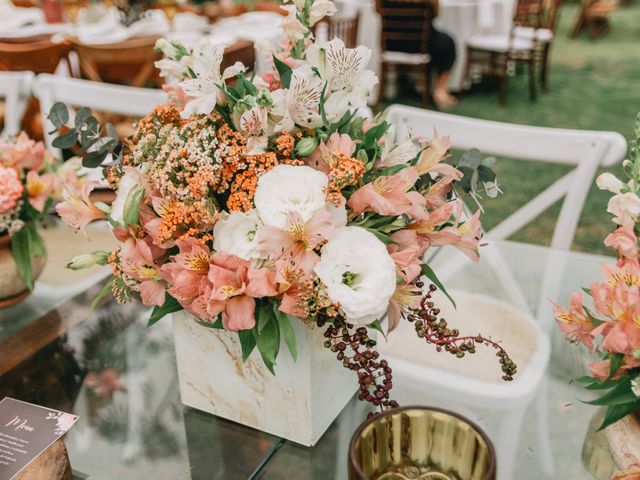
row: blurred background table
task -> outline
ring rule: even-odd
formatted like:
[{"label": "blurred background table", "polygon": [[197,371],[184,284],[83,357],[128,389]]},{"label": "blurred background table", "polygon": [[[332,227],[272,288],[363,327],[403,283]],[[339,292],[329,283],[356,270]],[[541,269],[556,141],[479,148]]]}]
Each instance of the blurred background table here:
[{"label": "blurred background table", "polygon": [[[0,312],[0,397],[9,396],[77,414],[81,418],[65,439],[73,469],[95,480],[155,478],[164,479],[294,479],[345,480],[347,446],[353,431],[365,417],[367,407],[355,400],[350,403],[314,448],[304,448],[281,439],[184,407],[180,402],[170,322],[167,318],[148,330],[145,325],[149,312],[139,304],[118,305],[112,299],[93,311],[88,306],[101,287],[100,281],[73,298],[61,292],[56,300],[40,296],[37,290],[24,303]],[[550,384],[549,412],[552,448],[555,455],[556,472],[553,478],[586,478],[580,459],[580,450],[592,409],[575,398],[584,398],[585,393],[568,382],[584,368],[584,357],[557,336],[548,377]],[[607,258],[589,254],[557,252],[547,248],[512,242],[491,242],[512,272],[518,286],[535,315],[548,266],[555,267],[557,288],[551,299],[565,304],[570,294],[598,276],[601,262]],[[478,264],[467,263],[448,283],[449,288],[477,292],[510,302],[510,297],[489,263],[482,261]],[[533,445],[533,421],[527,417],[518,454],[515,479],[542,479]],[[434,269],[442,275],[456,254],[444,251],[431,262]],[[481,425],[483,418],[472,418]]]}]

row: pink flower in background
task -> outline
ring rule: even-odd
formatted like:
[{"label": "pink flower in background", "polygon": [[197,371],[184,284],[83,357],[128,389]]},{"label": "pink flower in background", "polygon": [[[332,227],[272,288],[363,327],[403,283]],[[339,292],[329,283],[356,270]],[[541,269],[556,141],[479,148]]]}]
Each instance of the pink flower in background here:
[{"label": "pink flower in background", "polygon": [[234,331],[250,329],[254,327],[255,298],[277,295],[274,272],[266,269],[251,269],[249,262],[238,257],[221,252],[217,252],[211,257],[210,268],[208,278],[212,285],[208,303],[208,313],[211,319],[221,314],[223,325],[225,329]]},{"label": "pink flower in background", "polygon": [[15,168],[12,168],[0,166],[0,214],[4,214],[15,208],[22,194],[24,189],[23,185],[18,177],[18,173]]},{"label": "pink flower in background", "polygon": [[27,173],[26,180],[26,187],[29,197],[29,202],[34,209],[40,212],[43,211],[46,201],[56,188],[59,179],[52,173],[46,173],[40,176],[36,171],[32,170]]},{"label": "pink flower in background", "polygon": [[638,258],[638,240],[634,232],[633,225],[629,224],[619,228],[605,238],[604,244],[616,250],[617,253],[621,256],[629,258]]},{"label": "pink flower in background", "polygon": [[269,255],[271,259],[288,259],[294,268],[298,268],[308,273],[312,271],[313,267],[318,261],[319,257],[314,250],[325,241],[329,240],[334,231],[331,214],[326,209],[317,209],[306,223],[298,212],[290,212],[287,216],[287,224],[284,230],[274,227],[266,226],[261,229],[258,235],[258,249]]},{"label": "pink flower in background", "polygon": [[378,177],[371,183],[364,185],[352,194],[347,204],[352,210],[353,216],[366,211],[372,211],[382,215],[396,216],[407,213],[417,219],[422,219],[427,217],[424,198],[418,191],[409,191],[415,184],[418,178],[417,169],[409,167],[391,176]]},{"label": "pink flower in background", "polygon": [[593,329],[593,325],[590,319],[584,314],[583,305],[583,294],[579,292],[572,295],[570,301],[569,310],[557,304],[553,303],[554,316],[561,331],[570,343],[581,343],[588,347],[593,352],[593,337],[591,333]]},{"label": "pink flower in background", "polygon": [[13,167],[20,171],[23,170],[33,170],[37,171],[41,170],[44,164],[45,153],[45,149],[42,142],[36,142],[30,139],[25,132],[21,132],[14,143],[9,144],[0,142],[0,164],[7,166]]},{"label": "pink flower in background", "polygon": [[55,210],[59,214],[63,221],[72,227],[81,231],[86,235],[85,229],[86,225],[93,221],[107,219],[106,213],[101,210],[92,203],[89,197],[94,188],[99,184],[95,181],[90,181],[83,184],[79,194],[74,192],[66,185],[63,191],[63,195],[64,201],[55,206]]}]

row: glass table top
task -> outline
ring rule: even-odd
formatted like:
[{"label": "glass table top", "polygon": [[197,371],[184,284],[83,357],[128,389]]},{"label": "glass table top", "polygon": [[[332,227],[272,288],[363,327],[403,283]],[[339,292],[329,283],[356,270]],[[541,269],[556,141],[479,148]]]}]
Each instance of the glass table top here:
[{"label": "glass table top", "polygon": [[[8,396],[80,415],[79,421],[65,438],[72,467],[79,478],[98,480],[158,478],[175,480],[262,479],[326,479],[347,480],[347,446],[353,432],[366,415],[367,406],[353,399],[314,448],[307,448],[181,405],[170,322],[168,318],[147,329],[148,310],[138,304],[120,305],[111,300],[92,310],[88,306],[103,284],[99,281],[78,295],[39,296],[37,290],[20,305],[0,311],[0,398]],[[491,242],[479,264],[472,264],[450,250],[439,253],[429,262],[448,288],[485,294],[514,304],[551,325],[550,300],[566,303],[571,293],[597,278],[604,257],[574,252],[559,252],[543,247],[507,242]],[[549,393],[548,412],[556,471],[552,478],[587,478],[580,461],[580,449],[593,408],[577,401],[587,396],[569,381],[584,372],[585,354],[567,343],[551,328],[553,351],[548,375]],[[525,418],[513,479],[543,479],[535,447],[535,414],[531,406]],[[482,425],[484,419],[469,417]],[[429,397],[420,403],[430,405]]]}]

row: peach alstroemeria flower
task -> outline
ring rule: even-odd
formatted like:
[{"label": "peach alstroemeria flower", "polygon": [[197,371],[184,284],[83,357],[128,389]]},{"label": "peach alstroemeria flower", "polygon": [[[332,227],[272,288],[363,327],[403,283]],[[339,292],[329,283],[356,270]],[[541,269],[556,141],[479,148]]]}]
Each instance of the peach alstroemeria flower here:
[{"label": "peach alstroemeria flower", "polygon": [[298,212],[290,212],[287,216],[287,223],[285,231],[275,227],[264,227],[260,230],[258,238],[258,248],[265,253],[272,259],[286,258],[290,260],[293,266],[308,273],[312,271],[314,265],[318,262],[319,258],[314,250],[325,241],[330,239],[334,231],[331,213],[324,209],[317,209],[306,223]]},{"label": "peach alstroemeria flower", "polygon": [[303,306],[303,299],[302,294],[305,290],[301,286],[309,281],[309,277],[301,270],[295,268],[289,260],[282,259],[275,262],[275,280],[278,286],[278,291],[282,296],[279,310],[290,315],[303,319],[308,317],[308,313]]},{"label": "peach alstroemeria flower", "polygon": [[393,331],[399,323],[403,315],[412,310],[416,310],[420,307],[422,296],[422,290],[414,285],[410,284],[403,284],[398,286],[390,301],[387,313],[388,313],[388,332]]},{"label": "peach alstroemeria flower", "polygon": [[618,472],[613,476],[611,480],[640,480],[640,465],[636,465],[629,470]]},{"label": "peach alstroemeria flower", "polygon": [[634,232],[634,228],[632,224],[628,224],[620,227],[606,237],[604,243],[607,246],[614,248],[619,255],[628,258],[638,258],[638,240]]},{"label": "peach alstroemeria flower", "polygon": [[147,306],[159,306],[163,305],[165,301],[166,285],[160,274],[160,268],[156,263],[160,250],[155,247],[148,244],[149,237],[142,239],[137,239],[131,238],[123,244],[120,256],[123,272],[129,275],[139,282],[139,290],[142,301]]},{"label": "peach alstroemeria flower", "polygon": [[211,253],[207,245],[192,237],[188,237],[176,241],[176,245],[179,249],[179,253],[173,256],[172,261],[164,264],[161,268],[161,275],[168,282],[170,286],[168,290],[170,294],[180,302],[182,306],[191,304],[196,298],[204,294],[204,289],[209,271],[209,260]]},{"label": "peach alstroemeria flower", "polygon": [[57,178],[54,174],[46,173],[40,176],[36,171],[32,170],[27,173],[26,180],[26,188],[28,193],[30,205],[36,210],[40,212],[44,211],[45,204],[50,195],[54,192],[57,184]]},{"label": "peach alstroemeria flower", "polygon": [[418,171],[411,166],[391,176],[382,176],[377,178],[371,183],[364,185],[352,194],[347,204],[352,210],[352,215],[357,215],[365,211],[372,211],[381,215],[398,216],[406,213],[417,219],[424,219],[427,215],[424,198],[418,191],[409,191],[415,184],[418,178]]},{"label": "peach alstroemeria flower", "polygon": [[456,169],[450,165],[441,163],[447,157],[451,144],[449,137],[439,137],[435,129],[433,139],[429,142],[424,139],[420,140],[425,148],[420,155],[416,167],[419,174],[421,176],[429,172],[436,172],[445,175],[453,174]]},{"label": "peach alstroemeria flower", "polygon": [[221,314],[224,329],[235,331],[250,329],[255,326],[255,298],[277,295],[273,271],[265,269],[250,269],[249,262],[238,257],[221,252],[217,252],[211,258],[208,278],[212,285],[208,305],[208,312],[211,318]]},{"label": "peach alstroemeria flower", "polygon": [[56,207],[56,212],[59,214],[63,221],[72,227],[81,231],[86,235],[85,229],[86,225],[93,221],[107,219],[106,213],[92,203],[89,197],[91,192],[99,183],[95,181],[90,181],[83,184],[79,195],[70,189],[65,187],[63,194],[64,201],[60,203]]},{"label": "peach alstroemeria flower", "polygon": [[593,352],[593,337],[592,332],[594,327],[590,319],[584,314],[583,305],[583,295],[580,291],[573,294],[570,300],[569,310],[557,304],[553,304],[554,316],[561,331],[570,343],[581,343],[588,347]]},{"label": "peach alstroemeria flower", "polygon": [[405,283],[410,283],[421,274],[421,266],[422,262],[420,258],[420,247],[415,243],[409,245],[402,250],[398,244],[393,243],[386,246],[389,252],[396,265],[397,274],[403,279]]},{"label": "peach alstroemeria flower", "polygon": [[327,174],[329,174],[335,163],[335,157],[342,155],[350,159],[355,151],[356,145],[349,135],[345,134],[341,134],[334,132],[329,138],[326,143],[321,141],[318,147],[305,160],[308,165]]},{"label": "peach alstroemeria flower", "polygon": [[451,219],[454,209],[460,209],[459,203],[449,202],[436,209],[428,213],[427,217],[415,223],[408,226],[407,229],[396,232],[391,236],[392,240],[399,245],[401,249],[407,248],[413,244],[417,244],[420,248],[420,255],[424,254],[431,246],[440,246],[450,244],[458,240],[460,236],[456,229],[451,226],[449,233],[443,231],[440,227]]}]

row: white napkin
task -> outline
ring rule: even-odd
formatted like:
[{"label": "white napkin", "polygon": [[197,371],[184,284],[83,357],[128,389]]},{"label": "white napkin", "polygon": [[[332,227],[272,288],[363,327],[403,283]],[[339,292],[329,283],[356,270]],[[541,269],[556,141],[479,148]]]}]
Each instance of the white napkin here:
[{"label": "white napkin", "polygon": [[120,12],[115,8],[110,8],[100,20],[91,24],[78,25],[75,30],[75,35],[80,43],[88,45],[95,45],[115,43],[121,42],[130,38],[144,36],[163,36],[169,33],[169,23],[164,12],[157,10],[152,10],[144,14],[143,18],[127,27],[122,24],[120,20]]},{"label": "white napkin", "polygon": [[0,0],[0,30],[8,30],[32,24],[41,24],[45,23],[45,17],[43,11],[38,8],[20,8],[13,5],[10,0]]},{"label": "white napkin", "polygon": [[496,23],[496,1],[484,1],[480,0],[478,3],[477,16],[478,26],[483,30],[489,30],[493,28]]},{"label": "white napkin", "polygon": [[172,23],[172,28],[174,32],[203,32],[209,29],[209,24],[208,18],[189,12],[179,12],[174,16]]}]

